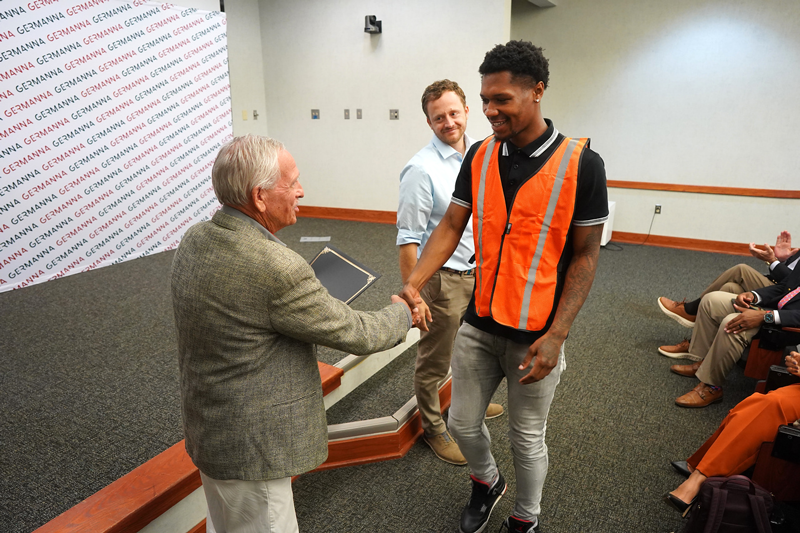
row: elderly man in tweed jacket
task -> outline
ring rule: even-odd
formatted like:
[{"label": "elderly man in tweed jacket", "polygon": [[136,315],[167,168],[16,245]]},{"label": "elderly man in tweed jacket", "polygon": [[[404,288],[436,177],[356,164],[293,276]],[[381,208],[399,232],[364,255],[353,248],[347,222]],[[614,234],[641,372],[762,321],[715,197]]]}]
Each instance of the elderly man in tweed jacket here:
[{"label": "elderly man in tweed jacket", "polygon": [[405,303],[395,296],[391,305],[377,312],[358,312],[331,296],[317,280],[311,267],[273,234],[296,221],[297,201],[304,196],[295,161],[279,142],[262,137],[248,136],[234,139],[222,147],[211,172],[214,191],[223,206],[210,220],[189,228],[175,255],[172,276],[172,294],[178,336],[182,410],[187,452],[200,471],[208,504],[207,531],[297,531],[290,478],[321,465],[327,455],[327,428],[315,347],[316,343],[361,355],[387,349],[402,341],[411,325],[411,315]]}]

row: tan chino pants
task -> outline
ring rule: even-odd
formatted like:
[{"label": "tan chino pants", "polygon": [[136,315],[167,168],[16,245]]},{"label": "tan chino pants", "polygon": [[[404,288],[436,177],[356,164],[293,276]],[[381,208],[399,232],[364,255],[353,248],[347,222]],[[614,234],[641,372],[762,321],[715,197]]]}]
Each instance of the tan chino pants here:
[{"label": "tan chino pants", "polygon": [[744,349],[751,341],[760,328],[756,327],[737,333],[728,333],[724,331],[726,324],[739,314],[732,305],[733,295],[727,292],[718,291],[709,293],[702,298],[692,335],[689,352],[704,359],[696,374],[697,378],[704,383],[716,386],[722,386],[729,372],[741,357]]},{"label": "tan chino pants", "polygon": [[430,331],[421,333],[418,348],[414,380],[414,386],[423,429],[426,435],[433,436],[443,433],[447,429],[442,418],[438,390],[439,384],[449,372],[454,340],[471,297],[474,286],[474,274],[466,276],[439,270],[422,289],[420,294],[430,309],[433,320],[429,325]]},{"label": "tan chino pants", "polygon": [[739,264],[725,271],[716,278],[706,289],[701,295],[702,297],[712,292],[719,291],[735,294],[752,291],[772,285],[772,282],[765,276],[750,266],[745,264]]}]

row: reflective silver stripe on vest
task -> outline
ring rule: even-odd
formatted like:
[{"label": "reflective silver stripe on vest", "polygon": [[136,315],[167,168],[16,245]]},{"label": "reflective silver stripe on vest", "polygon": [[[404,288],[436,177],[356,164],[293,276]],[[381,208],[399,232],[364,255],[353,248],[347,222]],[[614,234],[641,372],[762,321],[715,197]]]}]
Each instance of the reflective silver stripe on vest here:
[{"label": "reflective silver stripe on vest", "polygon": [[[478,251],[476,259],[476,290],[479,294],[481,289],[483,258],[482,231],[484,211],[484,201],[486,176],[488,168],[492,155],[496,140],[493,136],[486,149],[482,165],[479,186],[478,197],[476,202],[477,212],[477,219]],[[476,302],[480,299],[476,297]]]},{"label": "reflective silver stripe on vest", "polygon": [[518,326],[518,329],[526,329],[532,292],[536,279],[536,275],[555,210],[560,194],[567,168],[579,139],[571,139],[562,157],[549,199],[544,219],[540,231],[536,249],[530,267],[524,293]]}]

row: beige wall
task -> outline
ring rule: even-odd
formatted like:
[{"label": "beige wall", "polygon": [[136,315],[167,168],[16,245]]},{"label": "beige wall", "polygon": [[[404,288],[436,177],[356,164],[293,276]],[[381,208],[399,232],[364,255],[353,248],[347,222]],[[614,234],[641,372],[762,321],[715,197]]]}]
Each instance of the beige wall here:
[{"label": "beige wall", "polygon": [[[525,0],[513,0],[511,34],[514,39],[526,39],[544,47],[551,66],[551,86],[542,102],[543,110],[565,134],[592,137],[592,147],[603,156],[611,180],[753,188],[800,190],[800,170],[793,147],[797,120],[800,115],[800,2],[789,0],[671,0],[667,2],[643,2],[635,0],[562,0],[556,8],[539,9]],[[617,201],[615,230],[647,233],[656,203],[662,203],[664,213],[655,217],[652,234],[736,242],[772,240],[780,229],[794,230],[800,241],[799,201],[610,189],[610,198]]]},{"label": "beige wall", "polygon": [[[564,133],[592,137],[592,145],[603,157],[611,180],[799,190],[800,182],[793,152],[793,122],[800,113],[800,31],[800,2],[789,0],[677,0],[666,2],[562,0],[556,8],[537,8],[525,0],[410,1],[237,0],[226,5],[235,134],[266,133],[284,141],[296,157],[306,191],[305,205],[362,209],[396,210],[398,173],[405,163],[432,136],[417,103],[422,89],[432,80],[449,77],[462,83],[472,110],[468,131],[475,138],[490,133],[480,109],[478,67],[486,50],[510,37],[529,39],[544,47],[551,62],[551,83],[542,108]],[[769,241],[783,228],[800,234],[795,215],[799,201],[612,189],[609,197],[617,202],[615,230],[646,234],[653,219],[652,234],[736,242]],[[384,23],[384,33],[376,37],[363,33],[363,17],[374,13]],[[400,109],[400,121],[388,121],[389,108]],[[321,120],[311,121],[310,109],[321,109]],[[652,217],[655,203],[663,204],[663,214]],[[364,119],[355,120],[355,109],[363,109]],[[352,111],[349,122],[342,117],[345,107]],[[251,120],[254,108],[261,114],[257,121]],[[249,111],[248,121],[242,121],[242,110]]]},{"label": "beige wall", "polygon": [[[269,135],[284,142],[297,161],[306,194],[304,205],[394,211],[397,207],[399,174],[406,162],[431,139],[432,134],[425,121],[419,102],[423,89],[433,81],[446,77],[458,81],[466,92],[472,111],[467,133],[480,138],[491,132],[480,110],[478,66],[487,50],[509,36],[509,0],[408,0],[401,2],[366,0],[306,0],[299,2],[284,0],[260,0],[260,9]],[[383,24],[383,34],[370,36],[363,31],[365,15],[376,15]],[[389,109],[399,109],[400,121],[389,121]],[[321,109],[321,120],[311,120],[311,108]],[[355,119],[356,109],[363,109],[363,120]],[[344,108],[350,108],[351,120],[344,120]]]},{"label": "beige wall", "polygon": [[[231,100],[234,136],[240,136],[248,134],[268,135],[268,124],[265,81],[262,52],[262,33],[259,0],[229,0],[225,5],[228,22],[228,53],[231,84]],[[254,118],[254,110],[259,115]]]}]

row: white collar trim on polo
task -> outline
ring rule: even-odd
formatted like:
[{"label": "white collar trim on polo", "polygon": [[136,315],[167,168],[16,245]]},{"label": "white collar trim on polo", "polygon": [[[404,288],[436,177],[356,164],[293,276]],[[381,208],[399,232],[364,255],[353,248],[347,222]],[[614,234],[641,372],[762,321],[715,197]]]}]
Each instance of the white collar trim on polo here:
[{"label": "white collar trim on polo", "polygon": [[[534,158],[539,156],[547,150],[555,141],[559,135],[559,131],[554,126],[554,130],[552,134],[545,143],[531,154],[529,158]],[[507,142],[502,142],[502,155],[505,156],[509,155],[507,146]]]}]

